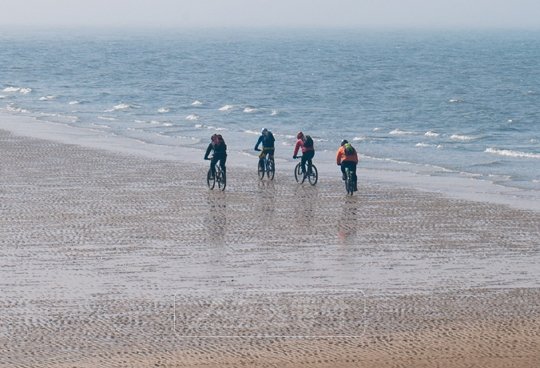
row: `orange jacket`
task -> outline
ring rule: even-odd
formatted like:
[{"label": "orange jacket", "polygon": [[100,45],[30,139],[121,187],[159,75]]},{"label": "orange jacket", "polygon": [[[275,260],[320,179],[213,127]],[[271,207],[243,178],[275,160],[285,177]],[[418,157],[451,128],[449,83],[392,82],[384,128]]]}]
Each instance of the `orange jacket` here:
[{"label": "orange jacket", "polygon": [[346,155],[344,146],[341,146],[338,150],[336,155],[336,159],[337,165],[340,165],[342,162],[347,161],[351,161],[357,163],[359,162],[358,156],[356,150],[354,150],[354,153],[350,155]]}]

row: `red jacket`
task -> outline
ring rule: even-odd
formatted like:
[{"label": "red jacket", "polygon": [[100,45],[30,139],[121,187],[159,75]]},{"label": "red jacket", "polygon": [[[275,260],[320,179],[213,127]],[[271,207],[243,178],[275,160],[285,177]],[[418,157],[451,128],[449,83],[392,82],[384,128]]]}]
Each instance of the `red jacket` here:
[{"label": "red jacket", "polygon": [[295,146],[293,154],[293,156],[296,156],[300,148],[302,149],[302,153],[315,150],[314,149],[314,147],[306,147],[304,146],[304,142],[302,139],[298,139]]},{"label": "red jacket", "polygon": [[336,159],[337,165],[340,165],[342,162],[347,161],[351,161],[355,163],[358,163],[359,159],[355,148],[353,154],[349,155],[346,155],[344,146],[341,146],[338,150],[336,155]]}]

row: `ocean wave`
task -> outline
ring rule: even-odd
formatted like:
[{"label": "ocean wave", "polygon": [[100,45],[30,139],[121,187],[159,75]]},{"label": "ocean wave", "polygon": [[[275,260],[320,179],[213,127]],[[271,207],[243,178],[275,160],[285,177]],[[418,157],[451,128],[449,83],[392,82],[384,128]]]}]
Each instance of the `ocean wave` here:
[{"label": "ocean wave", "polygon": [[464,100],[457,98],[451,98],[453,99],[449,99],[448,102],[451,103],[460,103],[464,102]]},{"label": "ocean wave", "polygon": [[460,141],[470,141],[476,139],[475,137],[464,135],[454,134],[450,136],[450,139]]},{"label": "ocean wave", "polygon": [[166,113],[170,112],[170,109],[166,107],[161,107],[156,111],[159,113]]},{"label": "ocean wave", "polygon": [[274,109],[273,108],[270,115],[273,116],[275,116],[279,114],[278,110]]},{"label": "ocean wave", "polygon": [[22,94],[28,94],[33,91],[32,90],[31,88],[21,87],[15,87],[11,86],[3,89],[2,92],[6,92],[11,93],[18,92]]},{"label": "ocean wave", "polygon": [[429,144],[421,142],[418,143],[414,146],[417,147],[424,148],[433,147],[437,147],[437,146],[433,144]]},{"label": "ocean wave", "polygon": [[122,111],[135,107],[129,104],[123,103],[121,103],[116,105],[111,109],[105,110],[105,112],[109,112]]},{"label": "ocean wave", "polygon": [[219,107],[219,111],[229,111],[233,109],[235,107],[232,105],[226,105],[222,106],[220,109]]},{"label": "ocean wave", "polygon": [[40,97],[39,100],[42,101],[50,101],[55,99],[57,97],[52,95],[48,95],[46,96]]},{"label": "ocean wave", "polygon": [[12,104],[8,104],[6,107],[6,110],[10,112],[23,113],[30,113],[30,111],[26,109],[15,106],[17,105]]},{"label": "ocean wave", "polygon": [[427,137],[439,137],[440,135],[441,134],[431,131],[427,131],[424,135]]},{"label": "ocean wave", "polygon": [[192,102],[191,105],[194,106],[200,106],[204,103],[200,102],[202,101],[196,100]]},{"label": "ocean wave", "polygon": [[195,114],[191,114],[187,116],[186,115],[185,120],[194,121],[199,120],[199,115]]},{"label": "ocean wave", "polygon": [[8,96],[2,95],[0,95],[0,99],[3,99],[7,97]]},{"label": "ocean wave", "polygon": [[259,135],[262,134],[258,131],[249,130],[245,130],[244,133],[255,135]]},{"label": "ocean wave", "polygon": [[253,113],[258,111],[258,109],[250,107],[245,107],[243,110],[244,113]]},{"label": "ocean wave", "polygon": [[390,135],[410,135],[414,134],[413,132],[400,130],[401,129],[395,129],[389,132]]},{"label": "ocean wave", "polygon": [[360,137],[355,137],[354,136],[353,141],[364,141],[368,139],[368,138],[364,136],[358,136]]},{"label": "ocean wave", "polygon": [[540,154],[538,153],[534,153],[517,151],[511,150],[492,148],[487,148],[484,152],[497,155],[518,158],[525,158],[540,159]]},{"label": "ocean wave", "polygon": [[74,100],[72,101],[71,101],[67,104],[71,105],[75,105],[80,104],[80,101]]},{"label": "ocean wave", "polygon": [[116,121],[117,119],[113,117],[102,116],[98,116],[97,119],[107,121]]}]

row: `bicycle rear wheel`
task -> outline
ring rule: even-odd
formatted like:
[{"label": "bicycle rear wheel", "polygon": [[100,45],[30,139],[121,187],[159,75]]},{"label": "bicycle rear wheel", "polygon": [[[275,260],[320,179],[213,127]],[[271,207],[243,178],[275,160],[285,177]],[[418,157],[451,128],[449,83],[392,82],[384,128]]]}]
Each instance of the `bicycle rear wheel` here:
[{"label": "bicycle rear wheel", "polygon": [[223,191],[224,189],[225,191],[226,183],[226,175],[224,171],[219,167],[218,166],[216,173],[216,179],[218,186],[219,189]]},{"label": "bicycle rear wheel", "polygon": [[302,181],[303,175],[301,167],[301,163],[298,163],[295,168],[294,173],[295,179],[297,183],[300,183]]},{"label": "bicycle rear wheel", "polygon": [[269,179],[269,180],[273,180],[275,173],[275,164],[273,159],[269,159],[267,162],[267,175]]},{"label": "bicycle rear wheel", "polygon": [[354,191],[354,185],[352,175],[352,171],[351,173],[350,169],[346,168],[345,170],[346,178],[345,182],[345,186],[347,193],[347,194],[352,196]]},{"label": "bicycle rear wheel", "polygon": [[311,172],[308,172],[307,176],[308,180],[311,185],[315,185],[317,183],[318,179],[318,171],[315,165],[312,164],[311,167]]},{"label": "bicycle rear wheel", "polygon": [[215,186],[215,177],[213,176],[212,175],[211,169],[209,169],[207,175],[207,184],[209,188],[209,189],[213,189]]}]

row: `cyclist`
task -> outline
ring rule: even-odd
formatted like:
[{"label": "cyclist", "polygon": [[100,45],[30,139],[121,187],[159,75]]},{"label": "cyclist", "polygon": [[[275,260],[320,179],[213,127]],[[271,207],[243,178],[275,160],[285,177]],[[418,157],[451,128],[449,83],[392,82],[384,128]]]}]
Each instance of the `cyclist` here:
[{"label": "cyclist", "polygon": [[[262,167],[264,158],[268,154],[270,159],[272,159],[274,155],[275,150],[274,145],[275,140],[272,132],[265,128],[261,129],[261,135],[258,140],[255,146],[254,151],[261,151],[259,158],[259,166]],[[258,147],[262,142],[262,152]]]},{"label": "cyclist", "polygon": [[215,170],[216,172],[215,166],[218,161],[222,170],[224,175],[226,170],[225,165],[227,155],[226,151],[227,147],[223,138],[221,134],[213,134],[211,137],[211,141],[206,151],[204,158],[206,160],[210,160],[209,155],[211,151],[213,151],[213,155],[211,159],[210,167],[212,175],[212,177],[215,177]]},{"label": "cyclist", "polygon": [[304,135],[302,131],[297,133],[297,141],[293,153],[293,159],[297,159],[297,153],[301,147],[302,152],[301,163],[302,172],[305,176],[306,170],[305,164],[308,163],[308,172],[311,172],[312,159],[315,153],[314,147],[313,140],[309,135]]},{"label": "cyclist", "polygon": [[354,190],[357,191],[357,182],[356,169],[358,161],[358,156],[356,151],[352,145],[348,141],[344,139],[341,143],[336,155],[336,159],[337,165],[341,166],[342,178],[346,181],[346,176],[345,169],[348,168],[352,172],[354,185]]}]

